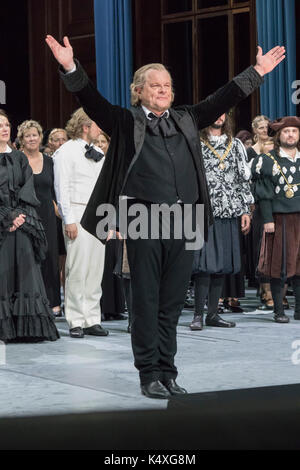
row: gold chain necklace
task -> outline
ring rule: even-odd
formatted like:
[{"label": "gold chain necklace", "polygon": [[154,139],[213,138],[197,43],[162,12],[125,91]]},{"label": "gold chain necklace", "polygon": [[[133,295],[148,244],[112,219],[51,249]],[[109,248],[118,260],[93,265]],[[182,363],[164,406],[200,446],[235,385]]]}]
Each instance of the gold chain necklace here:
[{"label": "gold chain necklace", "polygon": [[275,158],[269,153],[266,154],[266,155],[271,158],[274,162],[277,168],[280,172],[286,183],[288,187],[288,188],[285,192],[285,197],[288,198],[293,198],[295,192],[292,186],[300,186],[300,183],[294,183],[293,185],[289,183],[281,168],[281,167]]},{"label": "gold chain necklace", "polygon": [[205,146],[206,145],[214,154],[218,158],[220,162],[218,166],[218,167],[220,170],[224,170],[225,169],[225,165],[224,161],[228,155],[232,147],[233,141],[231,138],[224,153],[222,156],[215,150],[215,148],[210,145],[209,142],[206,141],[202,139],[201,140]]}]

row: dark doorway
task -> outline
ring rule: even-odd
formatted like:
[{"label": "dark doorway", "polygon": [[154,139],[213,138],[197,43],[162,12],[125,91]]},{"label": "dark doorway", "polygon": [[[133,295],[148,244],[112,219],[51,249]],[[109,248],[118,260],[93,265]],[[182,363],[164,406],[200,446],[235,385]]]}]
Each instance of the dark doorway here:
[{"label": "dark doorway", "polygon": [[29,77],[29,59],[28,36],[28,9],[27,0],[17,0],[19,1],[2,2],[1,7],[1,20],[0,37],[1,51],[0,80],[4,82],[6,91],[5,104],[0,105],[8,114],[13,127],[12,137],[14,138],[16,134],[16,128],[22,121],[30,117]]}]

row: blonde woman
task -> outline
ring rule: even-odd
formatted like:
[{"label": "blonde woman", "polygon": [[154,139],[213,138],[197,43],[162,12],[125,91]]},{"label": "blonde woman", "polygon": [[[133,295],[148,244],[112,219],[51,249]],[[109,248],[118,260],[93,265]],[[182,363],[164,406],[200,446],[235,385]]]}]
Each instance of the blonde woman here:
[{"label": "blonde woman", "polygon": [[254,145],[248,148],[247,151],[248,160],[249,162],[258,155],[262,153],[262,146],[265,142],[269,140],[268,130],[270,119],[266,116],[262,115],[258,115],[253,119],[252,124],[252,128],[254,136]]},{"label": "blonde woman", "polygon": [[22,149],[25,154],[32,169],[35,189],[38,198],[41,203],[37,210],[44,226],[48,245],[48,249],[46,257],[41,266],[44,281],[48,299],[55,315],[59,315],[61,302],[60,291],[60,284],[58,260],[58,250],[57,229],[55,209],[55,205],[53,163],[52,158],[41,153],[40,148],[43,133],[42,128],[39,123],[33,120],[26,120],[18,128],[18,138]]},{"label": "blonde woman", "polygon": [[56,128],[52,129],[48,137],[48,147],[50,151],[49,156],[50,156],[62,145],[68,140],[68,137],[65,129],[59,128]]}]

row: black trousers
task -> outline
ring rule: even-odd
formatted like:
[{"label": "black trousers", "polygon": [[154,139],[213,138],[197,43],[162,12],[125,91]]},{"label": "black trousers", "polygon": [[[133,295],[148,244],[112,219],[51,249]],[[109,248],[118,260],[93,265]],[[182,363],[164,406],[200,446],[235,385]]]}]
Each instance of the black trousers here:
[{"label": "black trousers", "polygon": [[174,239],[174,225],[171,220],[170,239],[127,239],[127,249],[132,287],[132,324],[131,333],[133,353],[136,367],[139,371],[141,384],[145,384],[155,380],[164,380],[177,377],[177,369],[174,363],[174,357],[177,351],[176,329],[179,317],[183,308],[192,270],[194,252],[186,250],[184,239]]}]

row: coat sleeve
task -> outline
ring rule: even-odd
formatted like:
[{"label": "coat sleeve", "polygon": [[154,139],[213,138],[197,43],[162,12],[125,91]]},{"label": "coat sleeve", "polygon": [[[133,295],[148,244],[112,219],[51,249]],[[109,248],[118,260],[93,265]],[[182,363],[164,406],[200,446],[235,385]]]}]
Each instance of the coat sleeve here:
[{"label": "coat sleeve", "polygon": [[76,70],[71,73],[64,73],[62,69],[59,70],[61,78],[65,85],[68,91],[74,93],[87,115],[103,130],[110,136],[112,136],[112,132],[119,115],[125,113],[132,119],[131,112],[122,107],[113,105],[103,97],[88,77],[86,73],[78,61],[76,59]]},{"label": "coat sleeve", "polygon": [[268,157],[263,155],[258,155],[253,161],[251,166],[252,170],[253,194],[254,192],[255,201],[259,204],[261,211],[264,223],[274,222],[272,207],[272,200],[274,199],[275,191],[275,187],[274,183],[272,179],[272,165]]},{"label": "coat sleeve", "polygon": [[258,73],[253,66],[251,66],[235,77],[227,84],[196,105],[189,107],[191,113],[194,117],[198,129],[202,129],[207,127],[216,121],[220,116],[226,112],[228,112],[231,107],[235,106],[253,92],[256,88],[262,84],[264,80]]}]

